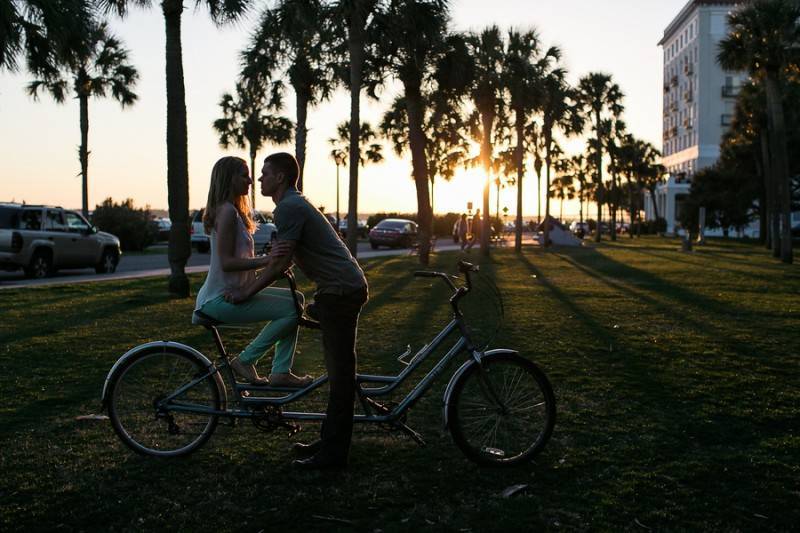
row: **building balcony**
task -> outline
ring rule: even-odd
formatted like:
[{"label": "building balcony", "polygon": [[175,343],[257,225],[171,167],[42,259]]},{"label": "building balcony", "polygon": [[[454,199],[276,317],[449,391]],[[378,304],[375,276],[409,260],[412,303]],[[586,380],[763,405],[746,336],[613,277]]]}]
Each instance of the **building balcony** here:
[{"label": "building balcony", "polygon": [[674,112],[678,110],[678,106],[677,102],[674,101],[670,103],[669,110],[672,112]]},{"label": "building balcony", "polygon": [[741,88],[737,86],[723,85],[721,89],[721,93],[723,98],[734,98],[738,96],[740,89]]},{"label": "building balcony", "polygon": [[694,68],[692,63],[685,63],[684,66],[683,70],[684,74],[688,75],[690,76],[694,74]]},{"label": "building balcony", "polygon": [[672,86],[677,86],[678,84],[678,76],[676,75],[671,77],[670,84]]},{"label": "building balcony", "polygon": [[689,90],[688,90],[684,93],[683,98],[684,96],[684,101],[688,103],[693,101],[693,92]]},{"label": "building balcony", "polygon": [[683,121],[683,127],[687,129],[692,129],[693,127],[693,122],[689,117],[685,117]]}]

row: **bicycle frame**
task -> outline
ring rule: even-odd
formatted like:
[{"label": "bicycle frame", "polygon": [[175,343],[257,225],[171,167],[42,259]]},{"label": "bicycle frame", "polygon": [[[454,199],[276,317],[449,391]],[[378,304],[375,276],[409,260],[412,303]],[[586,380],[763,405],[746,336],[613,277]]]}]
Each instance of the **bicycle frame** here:
[{"label": "bicycle frame", "polygon": [[[354,414],[354,423],[385,423],[397,420],[424,395],[452,360],[462,352],[469,352],[472,345],[462,317],[456,315],[436,336],[432,341],[417,352],[402,372],[394,376],[363,374],[356,374],[358,399],[367,414]],[[192,380],[161,400],[158,407],[166,411],[178,411],[204,413],[229,417],[246,418],[258,415],[257,408],[272,406],[283,406],[304,397],[327,382],[327,376],[321,376],[305,388],[297,390],[237,383],[227,363],[227,355],[215,327],[212,331],[216,343],[224,362],[220,365],[210,367],[208,371]],[[174,399],[219,371],[227,369],[228,382],[234,384],[233,389],[241,409],[214,410],[205,406],[183,403]],[[370,399],[390,394],[410,376],[456,330],[461,330],[461,335],[452,346],[389,414],[374,414],[375,406],[370,404]],[[327,416],[323,413],[283,411],[281,417],[288,420],[322,421]],[[288,393],[279,397],[248,397],[244,393],[261,392]],[[481,355],[473,351],[472,356],[478,361]],[[364,387],[369,384],[378,384],[378,387]]]}]

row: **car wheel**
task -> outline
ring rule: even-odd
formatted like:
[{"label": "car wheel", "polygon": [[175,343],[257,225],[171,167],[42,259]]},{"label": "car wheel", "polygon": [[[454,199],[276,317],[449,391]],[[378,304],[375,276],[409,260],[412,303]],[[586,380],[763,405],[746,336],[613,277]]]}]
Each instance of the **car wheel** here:
[{"label": "car wheel", "polygon": [[210,248],[210,243],[201,242],[197,244],[197,249],[198,253],[208,253]]},{"label": "car wheel", "polygon": [[371,250],[372,249],[374,250],[378,249],[378,244],[372,241],[370,241]]},{"label": "car wheel", "polygon": [[95,269],[98,274],[105,273],[115,273],[119,259],[118,253],[112,249],[108,249],[103,252],[100,262],[95,268]]},{"label": "car wheel", "polygon": [[50,276],[55,272],[53,266],[52,254],[48,251],[44,250],[40,250],[35,252],[30,262],[29,266],[24,269],[26,276],[36,279],[42,279]]}]

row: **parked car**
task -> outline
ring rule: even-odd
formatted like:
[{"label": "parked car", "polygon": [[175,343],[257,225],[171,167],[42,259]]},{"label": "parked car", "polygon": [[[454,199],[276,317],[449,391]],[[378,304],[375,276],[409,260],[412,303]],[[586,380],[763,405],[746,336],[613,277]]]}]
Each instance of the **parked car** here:
[{"label": "parked car", "polygon": [[254,218],[257,224],[257,229],[253,235],[254,243],[255,252],[266,251],[265,249],[277,236],[277,228],[270,217],[268,217],[259,212],[254,212]]},{"label": "parked car", "polygon": [[[367,226],[366,221],[362,220],[358,220],[357,224],[358,230],[358,238],[367,238],[368,234],[368,230]],[[347,238],[347,219],[345,215],[345,218],[341,218],[339,222],[339,232],[343,238]]]},{"label": "parked car", "polygon": [[171,228],[171,221],[167,218],[156,218],[151,221],[152,225],[156,232],[156,241],[161,242],[168,241]]},{"label": "parked car", "polygon": [[590,233],[589,223],[584,222],[572,222],[569,227],[569,229],[572,233],[580,238],[582,238]]},{"label": "parked car", "polygon": [[196,249],[198,253],[208,253],[210,249],[210,241],[209,237],[205,232],[202,220],[204,209],[199,209],[194,212],[192,216],[192,221],[190,229],[190,236],[191,246]]},{"label": "parked car", "polygon": [[0,203],[0,268],[12,271],[22,268],[28,277],[39,278],[51,276],[60,268],[95,268],[97,273],[111,273],[115,271],[121,255],[120,242],[116,236],[100,231],[77,212],[53,206]]},{"label": "parked car", "polygon": [[[253,235],[255,253],[264,250],[265,246],[277,237],[277,228],[270,218],[257,211],[252,215],[258,227]],[[208,234],[206,234],[202,221],[204,209],[201,209],[194,212],[192,219],[191,232],[191,243],[198,253],[208,253],[210,249],[210,240]]]},{"label": "parked car", "polygon": [[369,233],[369,240],[372,249],[376,249],[380,246],[399,247],[410,247],[416,240],[418,232],[418,227],[416,223],[412,221],[403,219],[384,219],[377,224]]}]

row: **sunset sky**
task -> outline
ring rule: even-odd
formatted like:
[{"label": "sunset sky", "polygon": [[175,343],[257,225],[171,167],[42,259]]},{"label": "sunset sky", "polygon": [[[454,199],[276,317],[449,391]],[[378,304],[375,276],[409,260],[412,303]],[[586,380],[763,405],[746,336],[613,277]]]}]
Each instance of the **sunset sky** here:
[{"label": "sunset sky", "polygon": [[[631,132],[661,148],[661,50],[657,45],[665,27],[684,5],[686,0],[615,0],[608,2],[585,0],[457,0],[452,3],[452,27],[458,30],[479,29],[494,23],[502,29],[537,27],[545,45],[560,45],[572,82],[590,71],[610,72],[625,94],[625,119]],[[89,200],[91,207],[110,196],[116,200],[132,197],[137,205],[167,208],[165,127],[164,26],[160,9],[134,10],[125,20],[112,20],[112,29],[124,42],[140,75],[137,104],[123,111],[112,99],[90,101],[90,134]],[[79,142],[78,105],[73,99],[60,106],[45,96],[35,103],[23,90],[30,76],[25,72],[0,75],[0,201],[21,201],[79,207],[81,190],[77,152]],[[223,151],[210,124],[220,115],[218,102],[223,92],[232,92],[238,72],[238,52],[245,46],[257,12],[233,26],[217,29],[204,11],[188,9],[183,18],[183,48],[189,134],[190,207],[204,206],[211,166],[221,155],[247,155],[243,150]],[[329,156],[328,138],[334,136],[336,124],[349,118],[349,96],[340,89],[330,101],[309,110],[305,193],[314,204],[335,211],[335,167]],[[396,158],[386,143],[387,162],[361,169],[359,211],[417,211],[409,158]],[[435,191],[435,212],[464,211],[467,201],[480,202],[481,174],[475,170],[463,171],[450,183],[438,182]],[[384,109],[396,94],[389,86],[378,103],[362,99],[362,118],[376,126]],[[523,190],[526,216],[536,214],[535,177],[531,174]],[[500,206],[515,211],[515,191],[509,188],[501,193]],[[346,211],[346,171],[342,171],[342,212]],[[257,208],[270,211],[273,207],[271,199],[258,199]],[[294,120],[294,109],[288,106],[283,114]],[[577,212],[577,205],[567,205],[567,213]],[[583,146],[571,143],[570,151],[579,151]],[[269,146],[260,155],[261,159],[275,148]],[[293,145],[281,148],[293,153]]]}]

